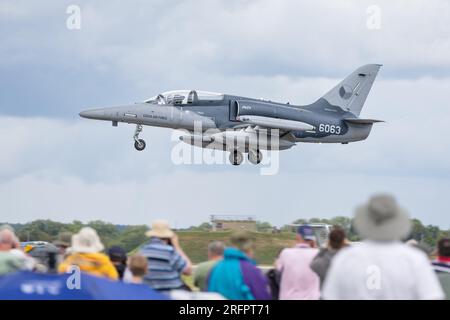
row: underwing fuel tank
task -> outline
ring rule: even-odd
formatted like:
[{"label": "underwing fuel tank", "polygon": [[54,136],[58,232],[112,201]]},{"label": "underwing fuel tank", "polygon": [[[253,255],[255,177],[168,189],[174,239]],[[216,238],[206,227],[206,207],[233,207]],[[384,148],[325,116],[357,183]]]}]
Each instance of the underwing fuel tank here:
[{"label": "underwing fuel tank", "polygon": [[277,128],[287,130],[305,131],[314,130],[315,127],[305,122],[274,118],[261,116],[250,116],[244,115],[246,116],[238,116],[236,119],[239,121],[245,122],[254,125],[271,128]]},{"label": "underwing fuel tank", "polygon": [[263,131],[258,132],[254,130],[243,130],[230,130],[209,135],[185,135],[180,137],[180,140],[186,143],[193,145],[201,146],[208,148],[226,150],[233,150],[237,148],[246,152],[250,149],[271,150],[281,150],[288,149],[295,145],[295,143],[281,138],[277,135],[270,135]]},{"label": "underwing fuel tank", "polygon": [[194,145],[194,144],[198,145],[202,145],[204,143],[210,143],[214,141],[214,140],[211,136],[205,135],[201,135],[196,134],[192,135],[184,135],[179,137],[180,140],[186,143]]}]

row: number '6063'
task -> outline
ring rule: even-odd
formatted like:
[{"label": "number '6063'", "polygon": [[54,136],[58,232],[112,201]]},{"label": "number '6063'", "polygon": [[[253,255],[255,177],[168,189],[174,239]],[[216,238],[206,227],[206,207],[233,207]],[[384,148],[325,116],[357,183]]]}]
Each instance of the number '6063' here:
[{"label": "number '6063'", "polygon": [[341,132],[341,127],[336,125],[324,124],[320,124],[319,127],[319,132],[322,132],[334,134],[340,134]]}]

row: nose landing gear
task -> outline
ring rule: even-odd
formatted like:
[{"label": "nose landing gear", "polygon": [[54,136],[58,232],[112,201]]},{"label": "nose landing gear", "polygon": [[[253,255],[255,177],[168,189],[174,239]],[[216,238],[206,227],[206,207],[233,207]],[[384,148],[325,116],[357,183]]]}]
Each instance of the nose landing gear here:
[{"label": "nose landing gear", "polygon": [[136,129],[133,137],[134,141],[135,141],[134,146],[136,150],[141,151],[145,149],[146,145],[146,144],[145,140],[141,139],[139,139],[139,135],[143,128],[142,129],[142,125],[138,124],[137,126],[136,124]]}]

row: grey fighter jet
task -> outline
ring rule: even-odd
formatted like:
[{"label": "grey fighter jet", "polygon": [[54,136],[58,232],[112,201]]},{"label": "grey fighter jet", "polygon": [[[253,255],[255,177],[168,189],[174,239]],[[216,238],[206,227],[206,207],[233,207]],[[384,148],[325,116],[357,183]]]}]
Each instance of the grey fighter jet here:
[{"label": "grey fighter jet", "polygon": [[145,150],[146,142],[138,137],[144,125],[181,129],[186,133],[179,138],[184,142],[204,148],[217,149],[230,152],[229,160],[234,166],[243,162],[243,153],[247,153],[250,163],[257,164],[262,160],[261,150],[284,150],[290,148],[299,142],[320,143],[338,143],[345,144],[366,139],[374,123],[382,121],[371,119],[364,119],[359,116],[366,99],[381,66],[377,64],[367,64],[357,69],[322,97],[312,104],[300,106],[288,103],[281,103],[232,95],[192,90],[179,90],[162,93],[143,102],[128,105],[87,110],[80,113],[81,118],[111,121],[113,126],[117,126],[119,122],[135,124],[136,128],[133,138],[135,148],[139,151]]}]

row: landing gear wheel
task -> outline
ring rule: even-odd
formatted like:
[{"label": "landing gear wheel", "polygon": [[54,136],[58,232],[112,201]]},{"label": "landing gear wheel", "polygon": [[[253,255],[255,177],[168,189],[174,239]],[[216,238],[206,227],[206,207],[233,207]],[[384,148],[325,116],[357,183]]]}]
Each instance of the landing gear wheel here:
[{"label": "landing gear wheel", "polygon": [[229,160],[231,164],[236,166],[241,164],[243,161],[243,156],[242,152],[235,150],[230,152]]},{"label": "landing gear wheel", "polygon": [[142,125],[138,124],[136,126],[135,132],[133,137],[134,141],[135,141],[134,146],[136,150],[141,151],[145,149],[146,145],[145,141],[143,139],[139,139],[139,135],[143,128]]},{"label": "landing gear wheel", "polygon": [[261,152],[258,150],[249,150],[248,154],[248,158],[249,162],[255,165],[259,164],[262,160],[263,156]]},{"label": "landing gear wheel", "polygon": [[137,139],[139,140],[135,141],[134,146],[136,150],[140,151],[144,150],[146,146],[146,142],[142,139]]}]

